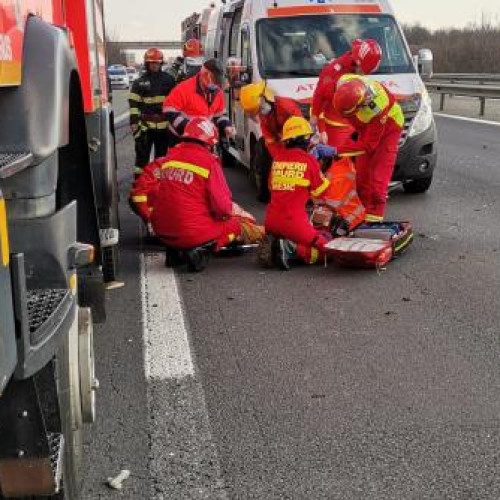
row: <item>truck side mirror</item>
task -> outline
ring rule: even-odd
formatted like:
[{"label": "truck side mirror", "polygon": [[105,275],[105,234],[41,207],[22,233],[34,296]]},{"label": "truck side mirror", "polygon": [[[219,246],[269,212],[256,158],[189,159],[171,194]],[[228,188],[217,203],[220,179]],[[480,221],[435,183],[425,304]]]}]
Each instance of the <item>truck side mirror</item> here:
[{"label": "truck side mirror", "polygon": [[428,80],[428,79],[432,78],[433,72],[433,54],[431,50],[426,48],[418,50],[417,63],[418,71],[424,80]]}]

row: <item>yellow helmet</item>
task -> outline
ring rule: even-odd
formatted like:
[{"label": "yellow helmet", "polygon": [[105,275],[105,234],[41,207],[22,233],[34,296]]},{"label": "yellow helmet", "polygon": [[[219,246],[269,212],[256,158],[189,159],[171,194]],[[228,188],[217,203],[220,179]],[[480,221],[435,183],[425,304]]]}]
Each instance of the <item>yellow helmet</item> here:
[{"label": "yellow helmet", "polygon": [[313,135],[313,131],[311,125],[305,118],[297,116],[293,116],[286,121],[284,125],[283,130],[282,141],[286,141],[300,137],[305,137]]},{"label": "yellow helmet", "polygon": [[240,102],[244,111],[250,114],[254,115],[258,114],[260,107],[260,101],[263,96],[268,102],[274,102],[274,94],[264,81],[261,82],[249,84],[241,88],[240,97]]}]

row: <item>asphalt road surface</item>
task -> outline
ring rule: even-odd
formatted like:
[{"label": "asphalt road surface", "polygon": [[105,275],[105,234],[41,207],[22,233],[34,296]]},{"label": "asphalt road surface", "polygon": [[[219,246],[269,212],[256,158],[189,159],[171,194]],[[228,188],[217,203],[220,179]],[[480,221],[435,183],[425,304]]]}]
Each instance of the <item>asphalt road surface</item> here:
[{"label": "asphalt road surface", "polygon": [[[164,269],[160,247],[145,245],[140,224],[128,208],[126,198],[133,162],[133,145],[126,128],[119,128],[119,149],[122,231],[122,277],[126,287],[108,293],[109,322],[96,330],[97,368],[101,383],[98,421],[88,436],[85,499],[500,499],[500,392],[499,293],[500,146],[497,126],[437,117],[440,144],[439,164],[431,190],[425,195],[406,195],[399,189],[390,196],[388,218],[413,220],[417,239],[406,255],[382,272],[303,266],[288,272],[260,269],[251,254],[236,258],[215,258],[205,272],[195,275]],[[236,200],[262,218],[263,212],[243,169],[225,169]],[[121,491],[108,490],[103,483],[124,468],[132,472]]]}]

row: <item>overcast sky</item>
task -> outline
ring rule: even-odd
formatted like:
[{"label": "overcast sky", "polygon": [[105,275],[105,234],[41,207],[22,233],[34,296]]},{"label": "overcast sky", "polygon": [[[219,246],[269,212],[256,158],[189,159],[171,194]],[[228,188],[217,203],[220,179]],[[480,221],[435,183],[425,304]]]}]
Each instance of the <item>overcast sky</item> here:
[{"label": "overcast sky", "polygon": [[[182,20],[193,12],[198,11],[210,4],[210,0],[104,0],[108,31],[122,40],[180,40],[180,25]],[[472,22],[480,22],[482,14],[486,14],[491,22],[495,24],[500,24],[500,0],[476,0],[472,1],[444,0],[393,0],[392,4],[400,21],[404,23],[419,23],[431,29],[443,27],[462,27]]]}]

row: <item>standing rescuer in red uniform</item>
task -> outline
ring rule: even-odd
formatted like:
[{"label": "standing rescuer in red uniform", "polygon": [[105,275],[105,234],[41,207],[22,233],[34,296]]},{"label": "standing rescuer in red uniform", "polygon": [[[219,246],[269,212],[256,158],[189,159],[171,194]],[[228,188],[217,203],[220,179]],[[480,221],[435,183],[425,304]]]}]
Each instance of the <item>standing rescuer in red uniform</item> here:
[{"label": "standing rescuer in red uniform", "polygon": [[303,117],[292,117],[285,123],[282,138],[285,147],[276,152],[271,170],[270,178],[271,200],[266,210],[265,225],[266,233],[277,239],[267,238],[259,252],[259,256],[265,253],[265,245],[271,245],[274,263],[284,270],[290,269],[290,261],[296,258],[310,264],[317,262],[321,256],[325,245],[331,238],[326,234],[315,229],[310,222],[305,206],[311,197],[319,197],[325,192],[329,185],[329,181],[323,176],[319,163],[309,152],[311,139],[313,131],[310,125]]},{"label": "standing rescuer in red uniform", "polygon": [[350,122],[358,133],[357,140],[350,140],[344,143],[338,150],[338,154],[353,153],[361,154],[356,159],[356,178],[358,194],[366,210],[366,222],[378,222],[383,220],[387,201],[388,186],[391,180],[398,152],[398,146],[404,124],[404,116],[402,110],[393,94],[380,83],[363,76],[353,75],[345,75],[339,79],[333,101],[334,108]]},{"label": "standing rescuer in red uniform", "polygon": [[170,150],[162,165],[159,185],[152,195],[152,209],[151,220],[156,236],[169,247],[176,249],[187,249],[199,246],[211,241],[215,242],[216,250],[233,242],[254,243],[261,240],[264,233],[262,227],[256,225],[253,217],[232,202],[232,196],[224,176],[219,158],[211,152],[218,141],[217,127],[210,121],[202,118],[195,118],[186,125],[180,144]]},{"label": "standing rescuer in red uniform", "polygon": [[243,87],[240,94],[240,101],[242,108],[246,114],[260,122],[262,137],[257,144],[255,154],[255,165],[257,178],[258,196],[259,201],[268,202],[270,197],[268,182],[269,174],[274,156],[283,146],[281,141],[284,123],[292,116],[303,117],[302,113],[297,102],[290,98],[275,96],[265,81],[257,82]]},{"label": "standing rescuer in red uniform", "polygon": [[320,74],[317,86],[314,93],[311,114],[311,122],[313,126],[317,125],[320,131],[327,134],[328,138],[327,143],[332,146],[339,148],[344,142],[348,141],[354,131],[350,122],[335,110],[333,103],[333,98],[338,80],[343,74],[361,73],[365,75],[375,72],[380,65],[382,54],[379,44],[374,39],[361,40],[357,39],[352,42],[352,49],[325,66]]},{"label": "standing rescuer in red uniform", "polygon": [[205,62],[198,74],[178,84],[172,92],[168,95],[163,104],[163,111],[169,123],[169,128],[176,138],[182,137],[185,128],[191,119],[195,117],[201,117],[211,120],[217,127],[221,136],[230,137],[234,136],[234,129],[230,120],[226,113],[224,97],[222,88],[224,84],[224,72],[218,61],[213,58]]}]

